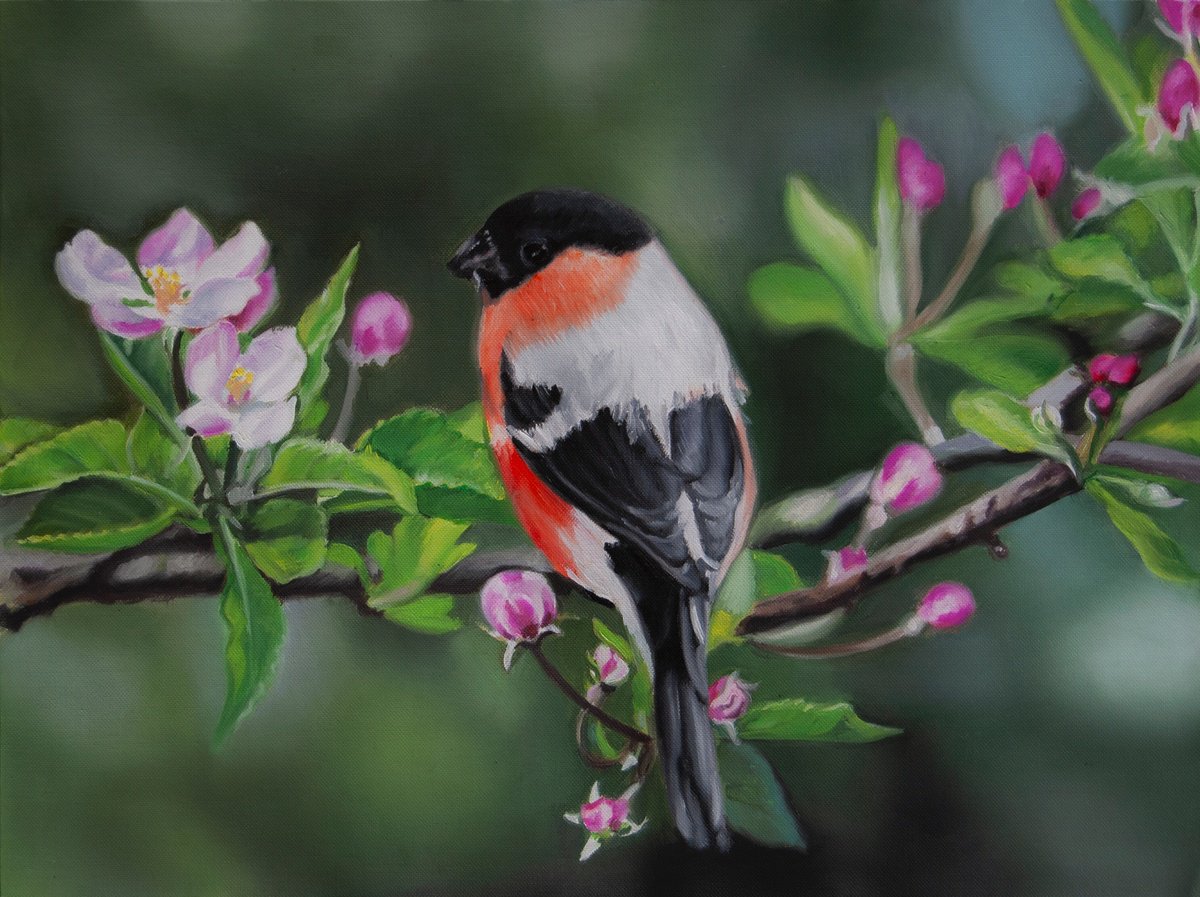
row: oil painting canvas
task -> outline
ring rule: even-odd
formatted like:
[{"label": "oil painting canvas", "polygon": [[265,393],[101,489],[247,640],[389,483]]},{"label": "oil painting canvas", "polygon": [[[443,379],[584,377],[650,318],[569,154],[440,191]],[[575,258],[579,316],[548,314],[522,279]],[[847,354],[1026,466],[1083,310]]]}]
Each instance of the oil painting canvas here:
[{"label": "oil painting canvas", "polygon": [[675,1],[658,3],[3,4],[0,30],[0,891],[13,897],[507,895],[1200,895],[1200,52],[1200,4],[1189,0]]}]

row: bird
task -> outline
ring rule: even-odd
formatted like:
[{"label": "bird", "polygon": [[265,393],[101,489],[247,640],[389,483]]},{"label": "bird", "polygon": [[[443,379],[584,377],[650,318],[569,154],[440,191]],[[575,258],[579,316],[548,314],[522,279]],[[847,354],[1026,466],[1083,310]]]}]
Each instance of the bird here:
[{"label": "bird", "polygon": [[643,216],[598,192],[557,187],[524,193],[500,205],[447,262],[452,275],[473,281],[482,303],[477,349],[482,381],[482,406],[497,467],[520,523],[554,569],[589,596],[617,608],[653,683],[656,740],[670,811],[684,842],[698,849],[728,850],[731,844],[712,722],[708,719],[707,632],[714,595],[745,542],[757,491],[743,407],[747,391],[721,331]]}]

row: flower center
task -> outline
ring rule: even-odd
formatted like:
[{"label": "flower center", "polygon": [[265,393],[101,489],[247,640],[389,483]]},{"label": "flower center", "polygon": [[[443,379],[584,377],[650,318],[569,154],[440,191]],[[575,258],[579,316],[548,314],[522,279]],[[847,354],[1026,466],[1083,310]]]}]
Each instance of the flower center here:
[{"label": "flower center", "polygon": [[173,305],[186,303],[190,298],[188,293],[184,291],[182,281],[178,271],[169,271],[160,265],[145,270],[146,279],[153,291],[155,304],[158,311],[165,315]]},{"label": "flower center", "polygon": [[230,375],[225,386],[230,402],[236,404],[243,402],[247,398],[254,379],[254,373],[238,365]]}]

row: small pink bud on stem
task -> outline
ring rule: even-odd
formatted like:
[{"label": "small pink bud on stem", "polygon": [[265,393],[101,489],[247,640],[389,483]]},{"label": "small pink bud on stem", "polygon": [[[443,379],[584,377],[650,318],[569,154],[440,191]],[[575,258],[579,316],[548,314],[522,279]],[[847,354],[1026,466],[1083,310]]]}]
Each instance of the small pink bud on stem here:
[{"label": "small pink bud on stem", "polygon": [[1043,131],[1035,138],[1031,147],[1028,174],[1038,197],[1044,199],[1051,195],[1056,190],[1062,179],[1066,165],[1066,158],[1062,146],[1053,135]]},{"label": "small pink bud on stem", "polygon": [[553,590],[545,577],[539,573],[521,570],[509,570],[494,575],[485,583],[481,591],[481,609],[492,629],[492,636],[506,643],[503,666],[506,670],[511,667],[517,647],[522,644],[536,642],[546,634],[560,631],[553,625],[557,617],[557,604]]},{"label": "small pink bud on stem", "polygon": [[928,626],[939,631],[964,625],[973,615],[976,608],[975,600],[971,592],[965,585],[955,582],[943,582],[932,587],[921,600],[916,611],[917,617]]},{"label": "small pink bud on stem", "polygon": [[940,164],[926,157],[923,147],[914,139],[905,136],[898,143],[896,163],[898,183],[901,198],[905,203],[923,213],[936,208],[944,199],[946,187],[944,171]]},{"label": "small pink bud on stem", "polygon": [[834,552],[830,552],[828,558],[828,564],[825,576],[826,583],[831,585],[856,575],[867,567],[868,557],[865,547],[848,546]]},{"label": "small pink bud on stem", "polygon": [[607,644],[601,644],[593,651],[592,660],[596,670],[599,683],[608,687],[616,687],[622,683],[628,678],[630,671],[629,665],[626,661],[617,651]]},{"label": "small pink bud on stem", "polygon": [[645,821],[634,823],[630,818],[631,801],[638,789],[638,784],[633,785],[617,798],[601,795],[598,781],[593,785],[588,797],[580,806],[578,812],[564,814],[564,820],[582,827],[589,833],[580,857],[581,862],[590,858],[607,841],[615,837],[627,837],[634,834],[644,826]]},{"label": "small pink bud on stem", "polygon": [[712,722],[726,729],[731,739],[736,743],[738,739],[735,723],[745,714],[751,702],[751,691],[758,686],[745,682],[736,671],[718,678],[710,685],[709,692],[708,716]]},{"label": "small pink bud on stem", "polygon": [[1180,59],[1169,66],[1164,75],[1160,87],[1157,102],[1157,111],[1165,128],[1176,139],[1181,139],[1200,108],[1200,81],[1191,63],[1185,59]]},{"label": "small pink bud on stem", "polygon": [[997,160],[994,171],[995,181],[1005,209],[1011,210],[1019,205],[1028,189],[1029,179],[1020,150],[1014,145],[1003,150]]},{"label": "small pink bud on stem", "polygon": [[1081,192],[1075,200],[1071,208],[1071,214],[1076,221],[1082,221],[1094,214],[1101,204],[1102,200],[1102,193],[1098,188],[1092,187]]},{"label": "small pink bud on stem", "polygon": [[400,352],[408,340],[412,329],[412,316],[406,304],[387,292],[377,292],[364,297],[354,310],[351,325],[350,361],[360,367],[370,363],[384,365]]}]

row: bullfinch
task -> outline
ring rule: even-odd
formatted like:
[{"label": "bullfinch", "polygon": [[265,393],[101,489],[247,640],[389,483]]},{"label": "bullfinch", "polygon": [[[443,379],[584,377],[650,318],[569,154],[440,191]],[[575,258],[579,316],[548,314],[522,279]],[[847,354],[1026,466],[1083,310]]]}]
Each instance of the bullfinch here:
[{"label": "bullfinch", "polygon": [[745,540],[757,489],[741,407],[745,391],[718,326],[645,221],[635,212],[603,196],[575,189],[548,189],[523,194],[498,207],[447,263],[452,274],[475,281],[483,306],[478,345],[484,412],[499,471],[521,524],[555,569],[593,597],[616,606],[652,677],[658,747],[671,811],[681,836],[693,847],[727,849],[730,843],[708,706],[706,639],[713,596]]}]

